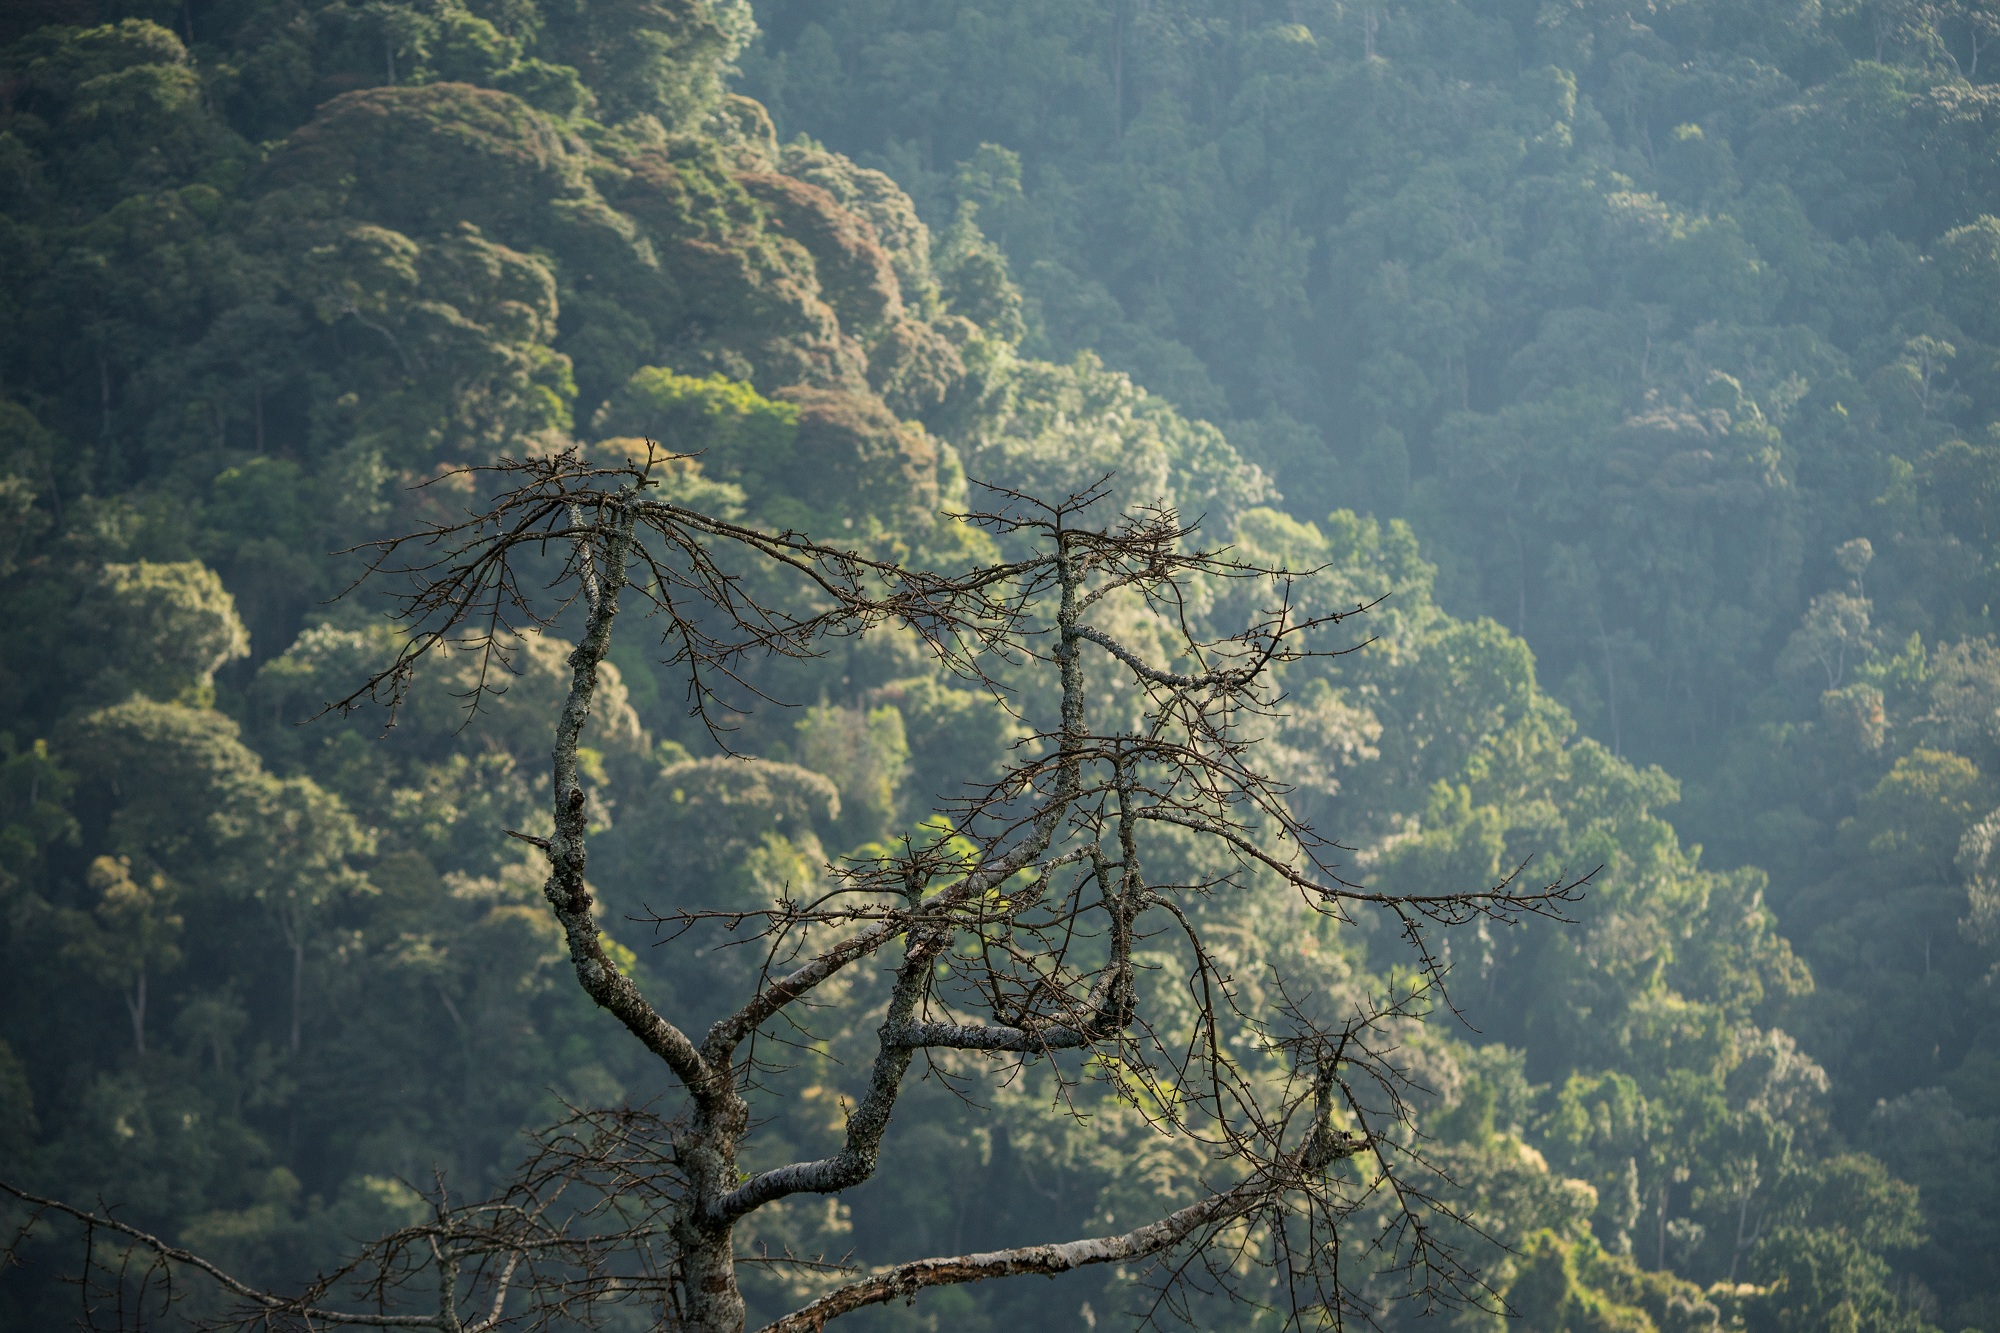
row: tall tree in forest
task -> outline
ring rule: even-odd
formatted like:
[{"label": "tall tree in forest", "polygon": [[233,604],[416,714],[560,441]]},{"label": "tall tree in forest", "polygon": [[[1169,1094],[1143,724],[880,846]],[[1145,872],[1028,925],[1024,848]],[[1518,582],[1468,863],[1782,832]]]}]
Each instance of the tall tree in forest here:
[{"label": "tall tree in forest", "polygon": [[[1498,1299],[1452,1244],[1466,1225],[1420,1144],[1394,1034],[1441,998],[1444,968],[1430,928],[1560,913],[1577,881],[1375,894],[1341,878],[1331,842],[1302,820],[1257,757],[1258,734],[1283,720],[1282,668],[1335,651],[1344,612],[1300,613],[1293,575],[1202,551],[1171,509],[1097,517],[1105,485],[1050,503],[1010,491],[972,518],[1012,556],[956,574],[926,573],[806,539],[739,526],[660,497],[652,463],[603,470],[570,453],[480,470],[505,488],[462,518],[379,544],[374,569],[400,595],[409,632],[394,660],[333,707],[398,702],[429,655],[472,652],[484,664],[466,701],[473,710],[502,685],[520,633],[573,606],[584,617],[554,735],[547,831],[513,831],[547,858],[546,897],[582,989],[672,1073],[682,1094],[672,1113],[587,1108],[553,1131],[496,1199],[465,1205],[438,1188],[433,1219],[387,1235],[297,1295],[264,1292],[124,1223],[31,1198],[148,1250],[161,1266],[203,1265],[234,1299],[233,1326],[379,1324],[465,1330],[519,1318],[543,1328],[642,1301],[671,1327],[738,1333],[747,1317],[737,1269],[746,1260],[825,1268],[820,1255],[745,1255],[738,1234],[754,1214],[800,1196],[831,1196],[902,1168],[890,1121],[914,1067],[967,1092],[1043,1067],[1058,1080],[1057,1115],[1123,1103],[1203,1162],[1195,1200],[1124,1232],[906,1262],[869,1272],[834,1272],[822,1293],[766,1327],[788,1333],[926,1288],[1115,1263],[1147,1267],[1168,1310],[1206,1289],[1284,1300],[1301,1322],[1368,1312],[1400,1294],[1452,1306]],[[671,938],[693,941],[716,929],[764,952],[750,985],[705,1027],[656,1008],[607,940],[586,870],[594,798],[581,744],[620,611],[634,604],[656,614],[699,713],[721,725],[746,662],[899,624],[1031,729],[1008,769],[913,831],[834,867],[826,891],[663,914]],[[1246,901],[1278,893],[1327,918],[1382,912],[1413,949],[1408,977],[1380,1000],[1316,992],[1309,975],[1234,976],[1226,937]],[[786,1051],[810,1045],[835,1012],[881,1012],[866,1081],[850,1090],[841,1145],[828,1156],[768,1164],[758,1107],[786,1086]],[[1241,633],[1204,643],[1187,627],[1190,602],[1225,593],[1256,609]]]}]

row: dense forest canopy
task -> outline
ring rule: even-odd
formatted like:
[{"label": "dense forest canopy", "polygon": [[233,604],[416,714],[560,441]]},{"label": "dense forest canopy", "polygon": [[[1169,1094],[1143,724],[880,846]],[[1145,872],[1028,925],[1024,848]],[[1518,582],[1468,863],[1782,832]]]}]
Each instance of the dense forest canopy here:
[{"label": "dense forest canopy", "polygon": [[[1376,601],[1356,652],[1287,669],[1288,721],[1267,743],[1303,811],[1351,846],[1351,877],[1385,893],[1486,885],[1524,861],[1598,873],[1574,923],[1456,935],[1452,994],[1465,1011],[1403,1032],[1423,1129],[1481,1231],[1463,1242],[1533,1330],[2000,1330],[2000,649],[1991,626],[2000,454],[2000,11],[1980,0],[1383,1],[1281,0],[17,0],[0,19],[0,1176],[124,1214],[272,1283],[304,1277],[352,1240],[417,1216],[434,1169],[478,1194],[564,1106],[645,1102],[667,1086],[573,986],[531,851],[499,830],[534,828],[571,625],[519,639],[510,689],[465,726],[469,658],[423,674],[392,732],[367,713],[297,725],[394,656],[398,635],[335,552],[454,511],[464,465],[582,445],[605,462],[674,447],[673,497],[768,530],[807,530],[910,565],[957,570],[1002,552],[949,518],[986,482],[1053,496],[1110,475],[1119,505],[1171,504],[1248,560],[1303,570],[1321,607]],[[755,963],[722,947],[670,968],[631,914],[770,899],[924,821],[941,797],[1007,763],[1017,724],[894,633],[749,670],[728,757],[686,708],[685,682],[635,641],[619,645],[585,741],[610,950],[655,993],[696,1011]],[[825,1205],[763,1215],[752,1244],[874,1263],[1100,1230],[1192,1198],[1205,1165],[1112,1099],[1064,1121],[1032,1077],[965,1101],[937,1082],[910,1088],[891,1131],[905,1165]],[[1358,1003],[1409,968],[1392,930],[1301,926],[1276,893],[1232,908],[1230,969],[1247,984],[1281,960],[1338,1003]],[[881,1328],[1129,1327],[1144,1298],[1133,1273],[956,1289],[849,1317]],[[858,1009],[769,1115],[799,1153],[837,1139],[871,1021]],[[0,1325],[46,1329],[75,1317],[62,1235],[47,1232],[0,1281]],[[821,1288],[809,1269],[747,1276],[752,1317],[772,1318]],[[1278,1326],[1280,1312],[1214,1306],[1207,1327]],[[1194,610],[1205,629],[1243,618],[1221,592]]]}]

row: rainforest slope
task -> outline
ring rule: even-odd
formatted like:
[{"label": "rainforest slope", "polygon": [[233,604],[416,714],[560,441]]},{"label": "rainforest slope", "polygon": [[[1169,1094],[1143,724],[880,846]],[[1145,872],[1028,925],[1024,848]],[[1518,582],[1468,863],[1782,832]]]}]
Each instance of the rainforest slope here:
[{"label": "rainforest slope", "polygon": [[[1901,28],[1860,60],[1854,20],[1776,13],[1756,33],[1703,29],[1700,51],[1794,34],[1806,54],[1729,57],[1770,104],[1663,88],[1636,123],[1598,111],[1609,69],[1684,68],[1603,16],[1532,23],[1456,9],[1290,13],[827,5],[821,18],[699,1],[50,3],[0,20],[0,1154],[30,1185],[92,1199],[276,1282],[421,1206],[406,1181],[488,1187],[560,1103],[651,1098],[663,1084],[569,985],[534,872],[498,831],[530,826],[564,648],[557,631],[520,640],[520,676],[494,710],[461,727],[462,663],[442,664],[389,735],[368,715],[298,725],[394,651],[393,631],[336,552],[451,510],[460,466],[576,442],[615,459],[649,436],[696,454],[671,483],[690,502],[944,566],[988,553],[947,516],[980,480],[1055,494],[1114,471],[1121,500],[1173,503],[1252,557],[1325,570],[1312,593],[1328,607],[1387,594],[1364,651],[1298,668],[1280,753],[1300,796],[1383,888],[1488,881],[1519,861],[1601,871],[1575,926],[1462,936],[1456,992],[1478,1030],[1440,1021],[1410,1039],[1439,1153],[1494,1243],[1467,1240],[1536,1328],[1997,1328],[1996,1250],[1986,850],[2000,656],[1984,634],[1983,305],[1955,296],[2000,267],[2000,225],[1952,212],[1981,191],[1981,85],[1916,59]],[[618,944],[656,993],[697,1009],[749,964],[727,949],[670,970],[628,913],[765,898],[926,817],[938,796],[1002,763],[1013,735],[1003,717],[891,635],[764,667],[748,684],[798,707],[751,710],[722,756],[641,638],[624,645],[589,746],[607,827],[595,862]],[[1051,1127],[1045,1087],[1013,1086],[974,1106],[931,1087],[898,1110],[898,1167],[826,1208],[774,1213],[755,1241],[877,1261],[1082,1232],[1189,1198],[1202,1172],[1113,1104]],[[1123,1326],[1136,1295],[1121,1276],[945,1293],[863,1318],[884,1327]],[[1370,926],[1309,928],[1275,896],[1240,911],[1238,975],[1281,955],[1331,997],[1360,997],[1405,960]],[[1817,99],[1846,107],[1872,162],[1937,162],[1842,223]],[[865,1006],[772,1113],[802,1152],[832,1141]],[[55,1238],[0,1280],[0,1322],[31,1329],[67,1318]],[[1771,126],[1770,171],[1732,166],[1738,125]],[[815,1280],[778,1271],[752,1299],[773,1316]],[[1675,835],[1682,766],[1709,852]]]}]

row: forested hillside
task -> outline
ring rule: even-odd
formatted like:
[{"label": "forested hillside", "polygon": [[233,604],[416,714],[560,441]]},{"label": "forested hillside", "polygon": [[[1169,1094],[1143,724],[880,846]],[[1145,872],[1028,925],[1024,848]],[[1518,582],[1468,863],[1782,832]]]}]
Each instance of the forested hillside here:
[{"label": "forested hillside", "polygon": [[[419,1189],[491,1190],[537,1125],[666,1093],[664,1074],[576,989],[532,848],[502,832],[545,827],[544,774],[574,623],[510,639],[519,676],[467,724],[472,656],[432,661],[398,718],[314,716],[392,659],[401,641],[344,550],[457,512],[473,465],[581,446],[607,464],[670,447],[673,498],[766,531],[801,530],[918,569],[995,558],[991,538],[951,519],[989,483],[1054,498],[1111,474],[1117,504],[1174,506],[1245,560],[1306,571],[1306,610],[1377,604],[1340,628],[1359,650],[1284,667],[1290,715],[1266,744],[1301,810],[1348,845],[1347,875],[1386,894],[1480,888],[1522,864],[1596,874],[1570,925],[1473,926],[1450,936],[1452,1016],[1398,1029],[1434,1160],[1474,1224],[1465,1248],[1532,1330],[2000,1331],[2000,653],[1987,622],[2000,509],[2000,219],[2000,12],[1968,4],[1607,4],[954,0],[21,0],[0,19],[0,1178],[119,1214],[268,1283],[294,1282],[427,1209]],[[653,993],[699,1014],[756,965],[742,950],[656,951],[644,914],[760,904],[827,884],[826,863],[880,848],[1014,755],[1018,725],[903,634],[877,633],[746,667],[726,755],[642,636],[619,640],[584,743],[608,951]],[[1102,1231],[1194,1198],[1207,1161],[1110,1096],[1051,1118],[1056,1085],[1036,1074],[960,1097],[945,1080],[911,1085],[889,1131],[898,1165],[835,1200],[762,1212],[746,1245],[875,1263]],[[1304,925],[1283,892],[1257,892],[1218,919],[1247,997],[1279,961],[1337,1006],[1393,986],[1411,960],[1382,922]],[[848,1318],[881,1328],[1134,1327],[1147,1302],[1137,1272],[950,1289]],[[828,1028],[760,1113],[797,1153],[837,1142],[877,1019],[863,1003]],[[72,1235],[43,1228],[0,1278],[0,1326],[51,1329],[75,1318]],[[753,1322],[783,1314],[826,1280],[782,1264],[745,1275]],[[1203,1327],[1281,1327],[1283,1309],[1198,1304]],[[1187,613],[1218,634],[1245,610],[1217,591]],[[1437,1316],[1497,1331],[1498,1313]]]}]

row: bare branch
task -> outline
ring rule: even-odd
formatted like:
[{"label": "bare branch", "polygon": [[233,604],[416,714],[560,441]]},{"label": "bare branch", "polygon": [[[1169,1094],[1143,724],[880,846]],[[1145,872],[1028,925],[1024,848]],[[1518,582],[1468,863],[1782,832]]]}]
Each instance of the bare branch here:
[{"label": "bare branch", "polygon": [[1084,1267],[1152,1257],[1257,1210],[1361,1147],[1360,1141],[1321,1124],[1307,1142],[1282,1162],[1231,1188],[1218,1192],[1146,1225],[1121,1234],[909,1262],[837,1289],[765,1327],[760,1333],[815,1333],[833,1318],[867,1306],[909,1297],[927,1287],[965,1284],[998,1277],[1026,1275],[1052,1276]]},{"label": "bare branch", "polygon": [[42,1212],[56,1212],[83,1224],[89,1231],[106,1231],[123,1237],[170,1263],[192,1267],[259,1311],[263,1319],[281,1315],[333,1325],[393,1328],[457,1328],[456,1322],[442,1323],[439,1316],[370,1314],[331,1310],[285,1298],[245,1283],[197,1254],[172,1245],[157,1236],[107,1215],[80,1209],[62,1201],[40,1196],[0,1179],[0,1190]]}]

